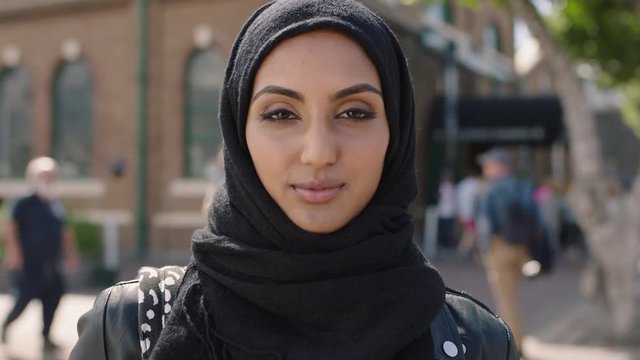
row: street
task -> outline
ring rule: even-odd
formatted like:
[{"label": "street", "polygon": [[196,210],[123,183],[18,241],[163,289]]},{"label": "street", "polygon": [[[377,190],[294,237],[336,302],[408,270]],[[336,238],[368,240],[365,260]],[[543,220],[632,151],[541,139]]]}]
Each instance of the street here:
[{"label": "street", "polygon": [[[61,347],[57,352],[44,353],[42,349],[42,338],[40,334],[42,325],[41,306],[38,301],[32,301],[22,315],[9,327],[7,344],[0,348],[0,360],[58,360],[67,359],[70,351],[77,340],[76,324],[79,317],[92,306],[95,295],[67,294],[62,299],[52,326],[51,335],[52,340]],[[3,294],[0,298],[0,317],[4,319],[10,309],[13,302],[10,296]]]},{"label": "street", "polygon": [[[521,305],[524,316],[525,333],[544,333],[549,325],[564,315],[582,301],[579,291],[580,273],[581,266],[577,264],[570,264],[557,269],[549,276],[543,276],[539,278],[526,281],[523,286],[521,297]],[[437,261],[433,263],[441,273],[447,285],[452,288],[465,291],[491,308],[495,309],[489,287],[483,267],[476,263],[455,261]]]},{"label": "street", "polygon": [[[551,275],[525,281],[521,295],[521,305],[525,330],[527,335],[524,340],[524,352],[528,360],[640,360],[640,347],[636,345],[632,348],[611,348],[607,342],[606,322],[602,313],[596,306],[586,301],[580,294],[579,290],[581,278],[582,262],[577,260],[561,263]],[[480,264],[468,261],[443,260],[434,262],[449,287],[465,291],[484,303],[494,309],[489,287],[483,268]]]}]

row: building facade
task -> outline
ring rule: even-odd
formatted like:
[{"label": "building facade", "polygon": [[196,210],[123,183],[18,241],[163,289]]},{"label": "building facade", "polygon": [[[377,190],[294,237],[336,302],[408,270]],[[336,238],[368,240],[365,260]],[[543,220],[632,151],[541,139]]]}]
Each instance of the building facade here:
[{"label": "building facade", "polygon": [[[0,6],[0,198],[9,199],[24,191],[24,167],[31,157],[46,155],[56,158],[61,164],[60,194],[74,216],[101,224],[117,239],[121,252],[143,252],[164,249],[189,249],[191,232],[207,222],[200,207],[221,140],[217,122],[217,102],[228,55],[236,35],[246,18],[265,0],[6,0]],[[421,187],[428,182],[429,142],[428,130],[433,103],[448,90],[447,69],[455,68],[455,92],[460,96],[508,95],[516,90],[513,66],[513,20],[508,12],[487,2],[472,10],[455,1],[426,5],[397,0],[362,0],[388,20],[405,48],[413,75],[416,92],[418,135],[418,164]],[[418,224],[427,197],[423,191],[415,205]]]}]

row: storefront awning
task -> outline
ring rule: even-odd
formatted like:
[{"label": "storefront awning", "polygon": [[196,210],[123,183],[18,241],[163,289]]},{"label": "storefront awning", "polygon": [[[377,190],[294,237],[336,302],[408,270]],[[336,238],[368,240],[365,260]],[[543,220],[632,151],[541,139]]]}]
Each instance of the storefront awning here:
[{"label": "storefront awning", "polygon": [[[561,138],[564,132],[562,108],[558,97],[542,97],[490,98],[471,98],[459,99],[457,107],[458,123],[457,141],[475,143],[551,143]],[[444,141],[446,137],[444,126],[444,98],[437,98],[433,104],[429,121],[430,137],[436,141]]]}]

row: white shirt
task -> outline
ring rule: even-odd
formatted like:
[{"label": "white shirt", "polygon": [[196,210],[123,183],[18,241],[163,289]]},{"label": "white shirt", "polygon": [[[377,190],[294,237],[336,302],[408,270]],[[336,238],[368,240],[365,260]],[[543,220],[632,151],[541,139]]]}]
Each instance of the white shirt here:
[{"label": "white shirt", "polygon": [[458,213],[458,217],[465,221],[469,221],[474,219],[479,187],[479,180],[469,176],[462,180],[456,187],[456,202]]},{"label": "white shirt", "polygon": [[439,190],[438,213],[439,217],[444,218],[455,218],[456,214],[455,194],[455,190],[452,183],[448,182],[445,182],[440,185]]}]

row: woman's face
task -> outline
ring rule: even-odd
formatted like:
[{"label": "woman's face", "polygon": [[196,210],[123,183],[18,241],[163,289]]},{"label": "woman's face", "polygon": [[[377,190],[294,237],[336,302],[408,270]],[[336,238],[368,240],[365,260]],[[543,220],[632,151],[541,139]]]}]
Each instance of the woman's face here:
[{"label": "woman's face", "polygon": [[285,40],[268,55],[257,72],[246,127],[246,136],[250,153],[259,178],[269,194],[289,218],[299,227],[312,233],[330,233],[340,229],[360,213],[372,198],[379,184],[389,140],[389,131],[379,77],[376,68],[356,42],[337,32],[326,30],[317,30]]}]

